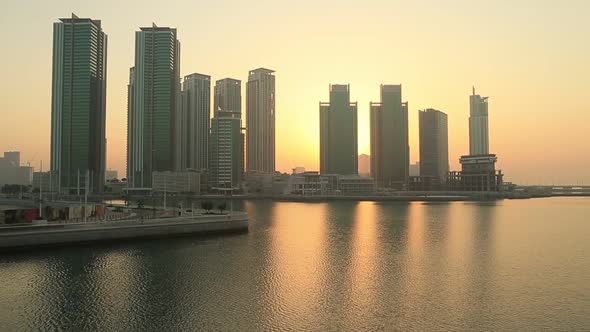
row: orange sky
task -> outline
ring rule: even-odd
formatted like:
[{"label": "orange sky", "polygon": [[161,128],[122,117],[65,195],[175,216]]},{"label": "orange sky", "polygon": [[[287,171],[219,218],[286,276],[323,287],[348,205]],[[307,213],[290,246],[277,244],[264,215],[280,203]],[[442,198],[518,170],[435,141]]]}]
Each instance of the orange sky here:
[{"label": "orange sky", "polygon": [[318,102],[328,100],[329,83],[351,83],[351,99],[359,102],[359,153],[369,153],[369,102],[379,100],[379,84],[403,84],[403,98],[409,102],[411,162],[418,159],[418,109],[433,107],[449,115],[449,157],[452,169],[457,169],[459,155],[468,153],[468,98],[473,84],[482,95],[490,96],[490,149],[498,158],[507,180],[522,183],[590,183],[590,102],[588,98],[590,46],[590,24],[587,19],[590,3],[576,0],[561,4],[550,1],[488,1],[448,0],[388,1],[383,0],[349,1],[340,0],[258,1],[221,0],[213,1],[114,1],[86,2],[70,1],[32,2],[8,0],[0,14],[0,33],[4,44],[0,57],[0,106],[1,113],[0,150],[21,150],[24,161],[31,160],[37,169],[42,158],[49,165],[52,23],[75,12],[78,16],[100,19],[108,36],[107,111],[108,166],[125,173],[126,89],[129,68],[134,64],[134,31],[155,21],[158,25],[177,27],[181,43],[181,75],[197,72],[211,75],[213,80],[231,77],[246,81],[248,70],[263,66],[276,70],[277,110],[276,116],[277,168],[283,172],[300,165],[316,171],[319,167],[319,119]]}]

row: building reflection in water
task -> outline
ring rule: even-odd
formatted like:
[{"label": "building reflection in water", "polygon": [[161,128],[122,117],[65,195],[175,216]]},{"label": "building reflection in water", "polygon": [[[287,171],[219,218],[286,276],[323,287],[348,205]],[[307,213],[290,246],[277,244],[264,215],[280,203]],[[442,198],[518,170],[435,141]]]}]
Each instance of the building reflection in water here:
[{"label": "building reflection in water", "polygon": [[327,232],[330,219],[327,203],[310,204],[298,203],[273,204],[273,223],[277,223],[276,227],[270,226],[269,231],[269,271],[265,272],[267,291],[267,299],[272,305],[265,307],[274,309],[266,313],[271,326],[290,326],[297,330],[309,330],[321,325],[323,311],[322,301],[328,298],[324,293],[328,288],[326,276],[327,272],[326,253],[329,242]]}]

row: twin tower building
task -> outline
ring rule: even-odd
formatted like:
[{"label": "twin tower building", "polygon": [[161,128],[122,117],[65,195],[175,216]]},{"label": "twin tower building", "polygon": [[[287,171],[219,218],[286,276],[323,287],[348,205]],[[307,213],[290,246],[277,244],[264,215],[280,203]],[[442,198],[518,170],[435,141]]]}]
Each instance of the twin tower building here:
[{"label": "twin tower building", "polygon": [[[489,154],[488,131],[488,115],[487,98],[475,94],[475,88],[470,99],[470,116],[469,120],[470,154],[460,159],[464,172],[449,172],[448,139],[448,121],[446,113],[433,109],[427,109],[419,111],[419,147],[420,175],[411,177],[409,170],[408,103],[402,101],[402,85],[380,85],[380,102],[370,102],[370,174],[378,187],[402,190],[411,190],[417,188],[439,189],[448,187],[449,176],[452,176],[452,188],[459,190],[494,190],[499,186],[494,167],[496,156]],[[350,85],[330,85],[330,102],[320,102],[320,173],[325,174],[354,175],[358,174],[357,102],[350,102]],[[486,171],[481,171],[484,163]],[[469,164],[478,164],[472,168]]]},{"label": "twin tower building", "polygon": [[[153,26],[141,28],[135,34],[135,65],[130,69],[128,90],[127,147],[127,181],[130,188],[151,188],[153,172],[207,170],[209,185],[214,188],[236,188],[240,186],[245,168],[248,172],[275,173],[275,78],[272,70],[262,68],[250,71],[246,89],[246,128],[242,128],[242,106],[241,81],[229,78],[216,81],[213,90],[213,118],[211,118],[211,76],[196,73],[185,76],[182,83],[180,77],[180,45],[175,28]],[[60,192],[71,192],[78,187],[86,187],[95,192],[100,192],[104,182],[106,145],[105,126],[107,37],[102,30],[100,21],[72,16],[54,24],[52,108],[51,153],[51,178],[55,181],[54,188]]]},{"label": "twin tower building", "polygon": [[[401,85],[381,85],[381,102],[370,102],[370,158],[371,175],[379,187],[394,187],[405,188],[407,184],[409,175],[408,103],[402,101]],[[350,101],[350,85],[330,85],[330,102],[320,102],[320,174],[358,175],[358,144],[357,103]]]}]

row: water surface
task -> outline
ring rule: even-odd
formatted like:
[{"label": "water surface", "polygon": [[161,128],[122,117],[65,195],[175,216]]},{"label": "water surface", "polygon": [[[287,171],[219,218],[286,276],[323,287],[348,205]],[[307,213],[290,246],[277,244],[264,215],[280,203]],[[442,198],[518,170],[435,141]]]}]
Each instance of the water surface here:
[{"label": "water surface", "polygon": [[122,331],[207,330],[247,331],[279,330],[352,331],[379,330],[424,331],[442,330],[459,331],[532,331],[545,330],[590,331],[590,198],[551,198],[531,200],[506,200],[494,202],[407,203],[383,202],[280,203],[268,201],[247,201],[240,206],[251,215],[250,233],[229,236],[171,239],[53,249],[0,256],[0,329],[4,331],[39,330],[99,330]]}]

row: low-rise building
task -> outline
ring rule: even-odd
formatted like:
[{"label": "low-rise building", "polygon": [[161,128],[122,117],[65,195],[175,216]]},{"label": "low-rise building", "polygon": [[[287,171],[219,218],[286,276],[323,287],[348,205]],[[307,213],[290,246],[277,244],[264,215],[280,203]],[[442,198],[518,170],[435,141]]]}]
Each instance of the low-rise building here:
[{"label": "low-rise building", "polygon": [[272,174],[262,173],[254,173],[256,172],[247,174],[244,183],[244,187],[245,193],[250,194],[276,195],[280,195],[284,192],[289,180],[289,175],[285,174],[277,173]]},{"label": "low-rise building", "polygon": [[343,175],[338,177],[338,183],[337,187],[339,192],[346,195],[370,195],[375,193],[375,183],[373,178],[368,177],[364,177],[356,175]]},{"label": "low-rise building", "polygon": [[108,180],[105,185],[105,193],[119,194],[123,193],[124,189],[127,188],[128,185],[126,181],[121,181],[117,179],[112,179],[114,180]]},{"label": "low-rise building", "polygon": [[294,195],[324,195],[328,193],[328,178],[320,175],[318,171],[308,171],[298,174],[294,174],[290,176],[284,193]]},{"label": "low-rise building", "polygon": [[118,179],[118,174],[117,170],[114,170],[110,169],[105,171],[105,181],[109,181],[113,180]]},{"label": "low-rise building", "polygon": [[462,166],[462,171],[458,172],[450,172],[447,181],[448,190],[459,191],[499,191],[502,189],[503,177],[501,170],[495,170],[495,164],[498,158],[493,153],[486,155],[473,155],[463,156],[459,159]]},{"label": "low-rise building", "polygon": [[375,193],[375,184],[373,179],[369,177],[364,177],[357,175],[341,175],[329,174],[321,175],[317,172],[312,172],[308,171],[300,174],[294,174],[290,176],[284,193],[294,195],[369,195]]},{"label": "low-rise building", "polygon": [[179,172],[166,171],[162,172],[152,172],[152,192],[166,192],[189,193],[193,193],[200,194],[201,182],[200,173],[191,171]]}]

